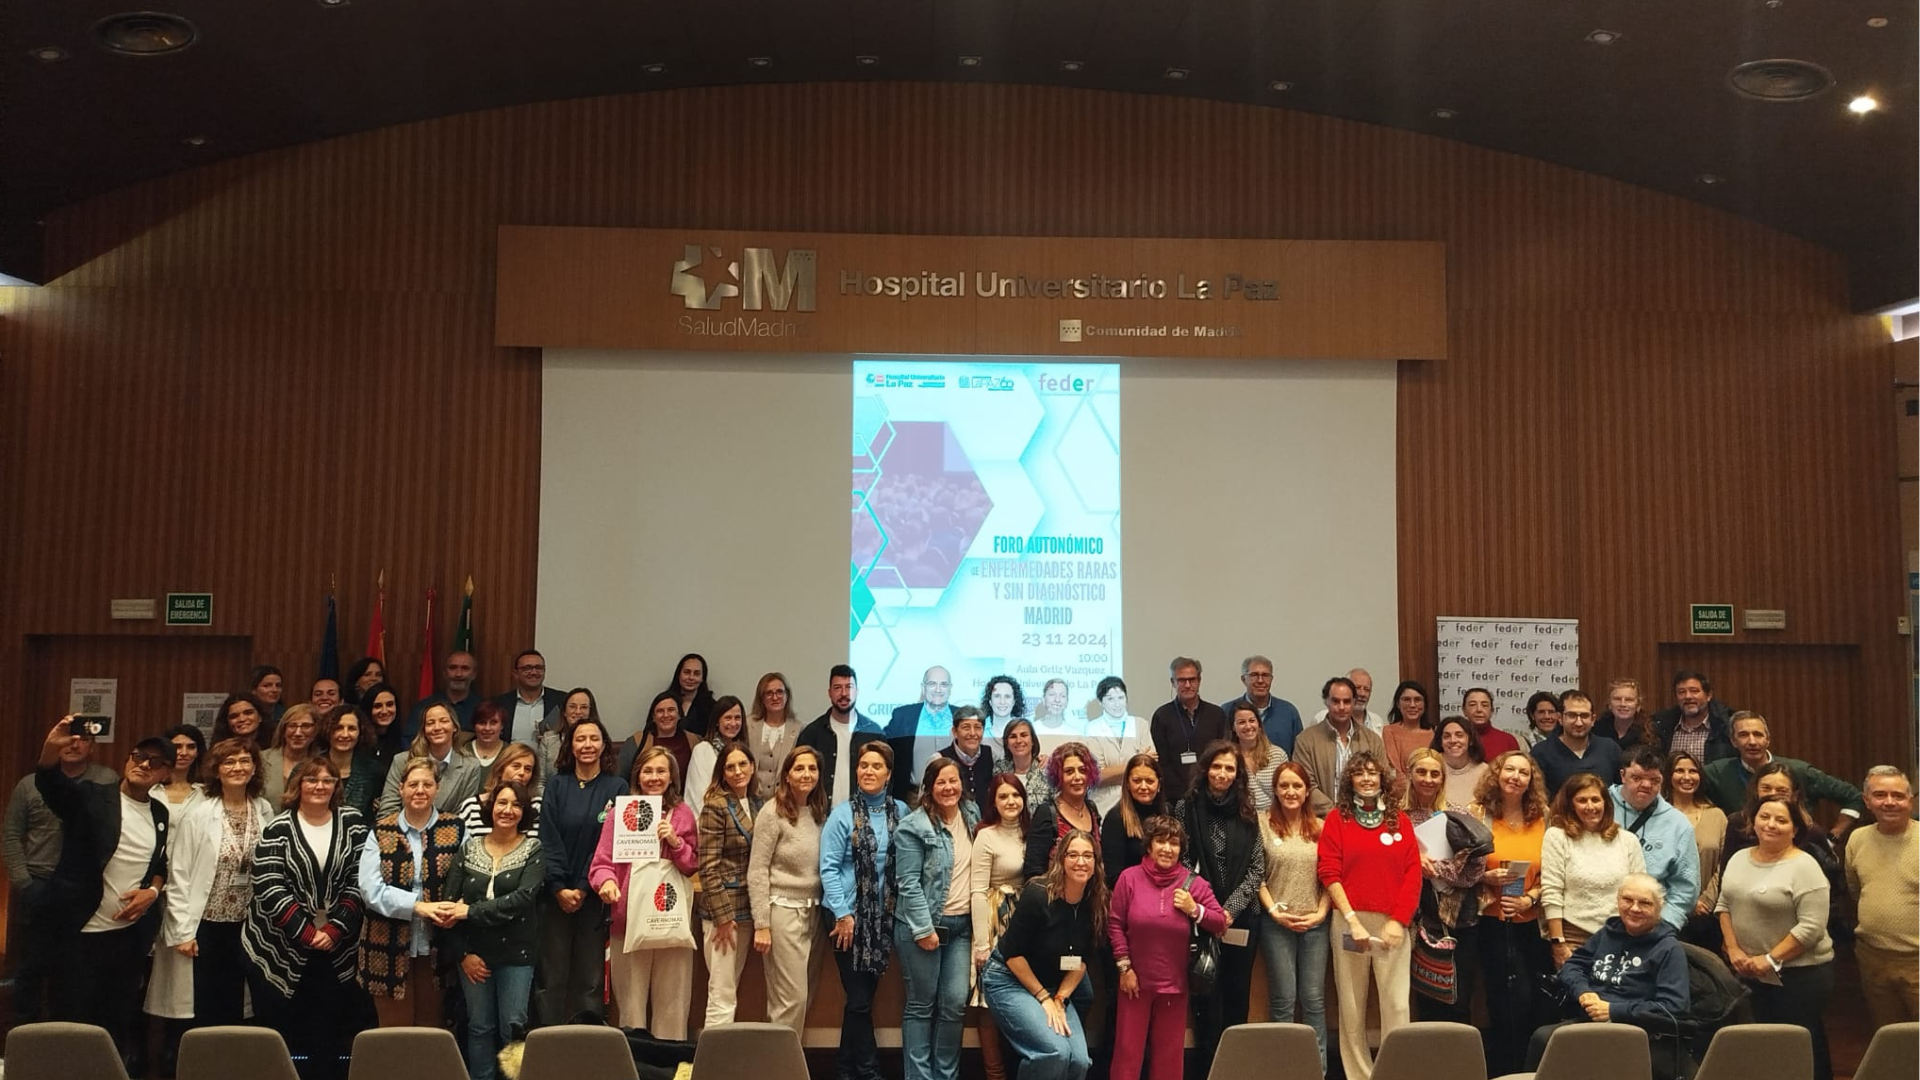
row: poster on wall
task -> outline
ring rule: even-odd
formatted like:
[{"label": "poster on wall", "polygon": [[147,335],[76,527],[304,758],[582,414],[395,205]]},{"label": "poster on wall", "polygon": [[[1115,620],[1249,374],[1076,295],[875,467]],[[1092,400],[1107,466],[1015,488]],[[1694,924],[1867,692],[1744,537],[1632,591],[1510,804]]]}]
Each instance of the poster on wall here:
[{"label": "poster on wall", "polygon": [[[1008,674],[1022,687],[1018,702],[1004,693],[1000,715],[987,715],[986,737],[995,739],[1011,716],[1050,714],[1042,730],[1086,731],[1085,705],[1099,680],[1117,670],[1122,650],[1119,367],[1112,364],[903,358],[860,359],[854,363],[849,613],[850,661],[860,676],[860,709],[885,724],[890,710],[922,701],[924,673],[938,666],[950,677],[928,681],[934,695],[953,704],[980,704],[989,679]],[[950,731],[904,732],[946,745]]]},{"label": "poster on wall", "polygon": [[182,695],[182,724],[198,728],[211,746],[213,731],[217,714],[227,695],[220,692],[209,692],[201,693],[187,692]]},{"label": "poster on wall", "polygon": [[1459,715],[1463,693],[1472,688],[1485,688],[1494,695],[1494,725],[1517,735],[1526,729],[1525,703],[1532,694],[1544,690],[1558,694],[1579,685],[1578,620],[1567,619],[1441,617],[1436,620],[1439,715]]},{"label": "poster on wall", "polygon": [[[117,678],[75,678],[70,681],[69,712],[73,714],[115,717],[117,710]],[[109,743],[114,742],[114,726],[110,724],[105,733],[97,738],[96,742]]]}]

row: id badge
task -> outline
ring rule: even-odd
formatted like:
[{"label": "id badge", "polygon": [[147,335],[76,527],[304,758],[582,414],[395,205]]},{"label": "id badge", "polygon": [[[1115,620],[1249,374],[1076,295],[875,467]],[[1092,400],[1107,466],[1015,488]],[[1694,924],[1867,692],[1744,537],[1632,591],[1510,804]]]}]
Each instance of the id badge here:
[{"label": "id badge", "polygon": [[1225,931],[1222,940],[1225,945],[1239,947],[1244,947],[1249,944],[1250,936],[1250,931],[1244,928],[1230,928]]},{"label": "id badge", "polygon": [[1197,763],[1197,753],[1191,750],[1182,753],[1180,757],[1181,763],[1185,765],[1193,765]]},{"label": "id badge", "polygon": [[1083,963],[1082,957],[1070,955],[1067,956],[1062,956],[1060,962],[1060,970],[1064,972],[1070,972],[1082,969]]}]

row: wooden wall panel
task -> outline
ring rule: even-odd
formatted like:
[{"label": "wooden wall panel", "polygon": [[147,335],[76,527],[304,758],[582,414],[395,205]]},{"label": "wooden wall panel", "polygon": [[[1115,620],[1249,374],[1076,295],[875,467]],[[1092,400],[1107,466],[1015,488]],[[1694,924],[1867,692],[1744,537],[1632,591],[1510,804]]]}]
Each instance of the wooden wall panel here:
[{"label": "wooden wall panel", "polygon": [[1435,615],[1573,616],[1582,619],[1585,681],[1626,673],[1663,686],[1659,642],[1685,640],[1688,600],[1787,608],[1789,630],[1748,641],[1857,650],[1861,739],[1826,764],[1851,775],[1872,758],[1911,760],[1896,483],[1882,327],[1846,313],[1844,270],[1833,253],[1696,204],[1507,154],[1334,118],[1184,99],[985,84],[815,85],[704,89],[525,106],[410,125],[224,162],[113,193],[53,215],[48,250],[67,274],[46,290],[0,292],[0,505],[10,525],[0,532],[0,677],[20,678],[24,634],[138,632],[106,623],[107,599],[187,588],[216,592],[217,632],[251,635],[258,658],[310,672],[328,576],[337,572],[345,653],[357,652],[377,571],[388,569],[393,666],[410,674],[418,658],[419,591],[477,577],[484,683],[493,689],[533,623],[539,420],[537,354],[491,347],[494,235],[501,224],[938,234],[1442,241],[1448,247],[1448,362],[1401,364],[1398,452],[1402,671],[1431,679]]}]

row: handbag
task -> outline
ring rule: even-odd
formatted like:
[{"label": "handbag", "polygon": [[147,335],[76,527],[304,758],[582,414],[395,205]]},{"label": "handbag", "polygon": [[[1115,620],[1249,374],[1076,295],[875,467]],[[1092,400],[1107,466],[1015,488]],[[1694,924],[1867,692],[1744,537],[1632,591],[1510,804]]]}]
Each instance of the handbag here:
[{"label": "handbag", "polygon": [[[1205,997],[1213,993],[1218,983],[1220,958],[1219,949],[1219,939],[1203,931],[1197,920],[1192,924],[1190,941],[1189,994]],[[1195,876],[1191,871],[1181,888],[1189,890]]]},{"label": "handbag", "polygon": [[652,949],[695,947],[692,919],[692,888],[689,879],[665,857],[631,864],[625,896],[627,922],[623,937],[624,952]]},{"label": "handbag", "polygon": [[1410,971],[1414,990],[1424,996],[1441,1004],[1452,1005],[1458,1002],[1457,940],[1450,935],[1444,934],[1437,939],[1431,936],[1423,925],[1415,924]]}]

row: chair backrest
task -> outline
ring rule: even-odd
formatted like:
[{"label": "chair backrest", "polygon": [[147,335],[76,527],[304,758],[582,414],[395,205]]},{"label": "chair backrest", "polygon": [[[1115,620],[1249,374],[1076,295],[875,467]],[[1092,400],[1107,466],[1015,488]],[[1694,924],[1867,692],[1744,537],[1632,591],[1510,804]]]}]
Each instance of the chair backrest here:
[{"label": "chair backrest", "polygon": [[1267,1080],[1325,1080],[1319,1065],[1319,1049],[1312,1029],[1306,1025],[1287,1023],[1256,1023],[1228,1027],[1223,1032],[1209,1075],[1209,1080],[1234,1080],[1254,1076]]},{"label": "chair backrest", "polygon": [[1536,1075],[1537,1080],[1639,1080],[1650,1077],[1652,1070],[1649,1037],[1644,1029],[1628,1024],[1602,1023],[1582,1023],[1561,1026],[1552,1033]]},{"label": "chair backrest", "polygon": [[1384,1037],[1373,1067],[1373,1080],[1489,1080],[1480,1030],[1468,1025],[1448,1022],[1417,1022],[1395,1028]]},{"label": "chair backrest", "polygon": [[719,1025],[702,1030],[697,1041],[692,1073],[703,1080],[807,1080],[809,1072],[798,1033],[786,1025],[754,1022]]},{"label": "chair backrest", "polygon": [[180,1041],[177,1063],[177,1080],[299,1080],[286,1045],[279,1033],[268,1028],[248,1026],[211,1026],[187,1031]]},{"label": "chair backrest", "polygon": [[618,1028],[590,1025],[561,1025],[537,1029],[529,1033],[525,1044],[519,1080],[638,1080],[636,1065],[626,1035]]},{"label": "chair backrest", "polygon": [[348,1080],[465,1080],[468,1073],[453,1033],[444,1029],[421,1027],[398,1027],[362,1031],[353,1041]]},{"label": "chair backrest", "polygon": [[1908,1080],[1920,1074],[1920,1023],[1905,1022],[1883,1026],[1876,1032],[1854,1076],[1854,1080]]},{"label": "chair backrest", "polygon": [[1748,1080],[1762,1076],[1770,1080],[1812,1080],[1814,1069],[1811,1033],[1808,1029],[1788,1024],[1746,1024],[1723,1027],[1714,1033],[1695,1080]]},{"label": "chair backrest", "polygon": [[62,1022],[30,1023],[13,1028],[6,1037],[4,1060],[6,1073],[15,1080],[72,1080],[78,1076],[89,1080],[128,1080],[124,1064],[110,1035],[102,1028],[92,1025]]}]

